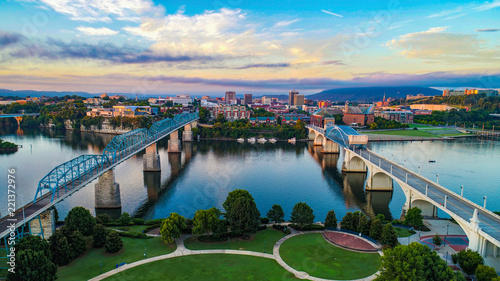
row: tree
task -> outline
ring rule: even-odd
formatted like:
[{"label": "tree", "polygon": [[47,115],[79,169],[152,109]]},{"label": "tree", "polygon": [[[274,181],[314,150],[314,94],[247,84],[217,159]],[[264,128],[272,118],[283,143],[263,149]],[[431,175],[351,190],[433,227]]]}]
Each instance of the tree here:
[{"label": "tree", "polygon": [[356,227],[356,226],[352,212],[347,212],[345,216],[343,218],[340,224],[341,224],[341,228],[347,230],[355,231]]},{"label": "tree", "polygon": [[271,209],[267,212],[267,218],[269,218],[269,220],[275,223],[280,223],[284,221],[284,212],[281,206],[277,204],[274,204]]},{"label": "tree", "polygon": [[74,258],[75,258],[85,253],[87,249],[87,243],[82,234],[78,231],[74,231],[71,237],[71,241],[70,245],[73,250],[73,254]]},{"label": "tree", "polygon": [[121,225],[129,225],[132,220],[132,218],[130,216],[127,212],[123,212],[118,220]]},{"label": "tree", "polygon": [[61,266],[69,264],[72,260],[74,256],[74,252],[71,248],[66,237],[63,236],[54,242],[56,243],[54,244],[51,243],[51,249],[53,249],[52,253],[53,257],[53,262],[58,265]]},{"label": "tree", "polygon": [[216,224],[215,228],[213,231],[213,233],[214,237],[218,238],[222,236],[222,235],[227,233],[227,229],[226,222],[227,221],[219,219],[217,223]]},{"label": "tree", "polygon": [[327,214],[325,221],[324,227],[330,227],[337,228],[337,221],[334,210],[330,210]]},{"label": "tree", "polygon": [[123,246],[123,242],[121,238],[116,231],[111,231],[107,236],[105,247],[106,252],[113,253],[115,253],[119,251]]},{"label": "tree", "polygon": [[180,237],[182,229],[186,227],[185,220],[185,218],[176,213],[170,213],[170,216],[166,219],[162,221],[160,228],[160,232],[162,239],[165,243],[170,243],[174,242],[174,239]]},{"label": "tree", "polygon": [[476,277],[478,281],[491,281],[498,280],[498,276],[499,277],[494,268],[484,265],[478,265],[478,266],[475,271],[475,277]]},{"label": "tree", "polygon": [[253,196],[246,190],[240,189],[236,189],[236,190],[229,192],[228,196],[227,196],[225,201],[223,204],[223,208],[224,208],[226,212],[226,217],[228,213],[229,213],[232,206],[236,199],[240,197],[247,197],[253,200],[254,200]]},{"label": "tree", "polygon": [[438,247],[442,244],[442,240],[438,234],[436,234],[433,238],[433,242],[436,247]]},{"label": "tree", "polygon": [[388,248],[384,250],[384,255],[381,257],[382,261],[381,267],[379,275],[375,280],[382,281],[405,280],[426,280],[431,281],[452,280],[456,280],[453,271],[448,267],[446,262],[440,258],[436,252],[431,250],[430,248],[419,243],[413,242],[407,246],[405,245],[400,245],[393,248]]},{"label": "tree", "polygon": [[39,251],[32,249],[26,249],[18,251],[16,255],[16,264],[14,273],[9,272],[7,276],[7,280],[12,281],[24,281],[28,280],[47,281],[51,281],[56,279],[57,267],[51,260],[50,256],[45,255],[43,251]]},{"label": "tree", "polygon": [[257,208],[256,204],[252,197],[240,196],[233,203],[230,208],[230,211],[226,214],[232,231],[239,235],[248,235],[257,231],[260,224],[260,213]]},{"label": "tree", "polygon": [[470,275],[474,274],[476,270],[479,265],[484,265],[484,259],[476,252],[469,249],[465,250],[462,250],[456,254],[458,263],[460,267],[463,271],[465,274]]},{"label": "tree", "polygon": [[65,226],[67,230],[71,233],[77,230],[81,232],[85,236],[91,235],[93,228],[96,223],[95,219],[88,210],[83,207],[75,207],[71,210],[70,210],[65,220]]},{"label": "tree", "polygon": [[381,237],[383,229],[382,223],[380,219],[377,219],[373,220],[370,227],[369,236],[374,239],[379,240]]},{"label": "tree", "polygon": [[387,245],[391,247],[394,247],[398,245],[397,235],[392,225],[393,224],[387,224],[383,227],[380,241],[383,245]]},{"label": "tree", "polygon": [[104,246],[106,242],[106,232],[105,228],[102,224],[98,224],[94,227],[93,232],[93,247],[96,248],[100,248]]},{"label": "tree", "polygon": [[298,225],[301,229],[302,228],[307,225],[311,225],[313,222],[315,217],[313,211],[311,207],[305,203],[301,202],[300,202],[294,205],[291,215],[291,222]]},{"label": "tree", "polygon": [[409,225],[416,226],[423,226],[423,218],[421,214],[423,212],[417,207],[413,207],[408,210],[406,214],[404,223]]},{"label": "tree", "polygon": [[214,231],[217,226],[221,212],[217,208],[213,207],[213,208],[206,210],[197,210],[194,217],[193,222],[193,234],[201,234],[206,233],[208,237],[210,231]]},{"label": "tree", "polygon": [[219,113],[216,118],[216,122],[225,123],[226,121],[226,120],[223,114],[221,113]]},{"label": "tree", "polygon": [[101,224],[103,224],[111,222],[111,218],[106,214],[101,214],[97,216],[96,217],[96,223]]}]

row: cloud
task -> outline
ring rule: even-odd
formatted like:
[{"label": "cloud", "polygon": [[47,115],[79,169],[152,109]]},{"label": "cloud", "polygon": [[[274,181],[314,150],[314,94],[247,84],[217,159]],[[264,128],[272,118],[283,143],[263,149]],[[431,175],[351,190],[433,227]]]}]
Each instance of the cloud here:
[{"label": "cloud", "polygon": [[3,31],[0,30],[0,49],[4,48],[10,45],[13,45],[25,39],[25,37],[20,34],[14,33],[10,33]]},{"label": "cloud", "polygon": [[236,69],[241,69],[258,68],[282,68],[289,67],[290,65],[290,63],[259,63],[257,64],[250,64],[243,66],[235,68]]},{"label": "cloud", "polygon": [[334,13],[323,9],[321,11],[324,13],[326,13],[334,16],[343,18],[343,16],[339,14]]},{"label": "cloud", "polygon": [[324,61],[319,64],[323,65],[346,65],[340,60],[332,60],[328,61]]},{"label": "cloud", "polygon": [[115,35],[119,33],[119,31],[112,30],[108,28],[104,27],[100,28],[96,28],[80,26],[80,27],[75,28],[79,31],[87,35],[94,36],[104,36]]},{"label": "cloud", "polygon": [[489,47],[486,40],[478,38],[475,34],[467,34],[446,32],[449,27],[435,27],[426,31],[406,34],[387,42],[385,46],[393,49],[400,50],[400,54],[409,58],[416,58],[434,60],[439,60],[456,63],[461,63],[475,61],[497,63],[500,58],[500,52],[498,47]]},{"label": "cloud", "polygon": [[208,61],[214,58],[200,56],[196,57],[186,56],[174,56],[166,54],[158,54],[149,49],[126,45],[118,46],[111,43],[105,43],[91,44],[75,40],[68,42],[56,39],[50,38],[38,41],[20,40],[21,35],[14,33],[8,33],[2,32],[0,35],[0,46],[4,40],[9,47],[3,51],[7,57],[19,59],[32,58],[36,58],[52,60],[78,59],[85,60],[89,59],[105,61],[113,63],[122,63],[126,64],[139,63],[172,62],[203,61]]},{"label": "cloud", "polygon": [[282,21],[278,22],[273,26],[276,27],[285,27],[290,25],[296,22],[300,21],[300,19],[293,19],[295,20],[286,21]]},{"label": "cloud", "polygon": [[492,28],[488,29],[480,29],[474,30],[477,32],[496,32],[500,31],[500,29]]},{"label": "cloud", "polygon": [[496,1],[488,2],[487,2],[475,8],[478,11],[484,11],[500,7],[500,1],[498,0],[494,0]]},{"label": "cloud", "polygon": [[78,0],[33,0],[49,7],[59,13],[69,16],[71,20],[93,22],[99,21],[112,22],[110,16],[119,20],[128,21],[138,21],[141,15],[158,12],[155,10],[162,9],[154,5],[154,4],[151,0]]}]

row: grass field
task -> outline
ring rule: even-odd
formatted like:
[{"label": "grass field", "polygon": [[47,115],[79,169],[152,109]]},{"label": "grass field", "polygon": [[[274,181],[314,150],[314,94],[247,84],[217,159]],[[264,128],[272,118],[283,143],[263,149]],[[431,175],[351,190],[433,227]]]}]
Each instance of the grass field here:
[{"label": "grass field", "polygon": [[371,134],[390,135],[411,136],[420,137],[437,137],[436,135],[428,132],[417,130],[397,130],[395,131],[379,131],[367,132],[363,132],[363,134]]},{"label": "grass field", "polygon": [[404,228],[400,227],[394,227],[394,228],[396,232],[398,237],[408,237],[414,234],[415,233],[410,233],[409,229]]},{"label": "grass field", "polygon": [[110,227],[108,228],[119,230],[125,231],[134,232],[142,233],[143,230],[149,226],[145,225],[133,225],[131,226],[116,226]]},{"label": "grass field", "polygon": [[265,258],[250,256],[223,254],[207,254],[205,255],[195,255],[173,258],[154,262],[132,268],[109,277],[103,280],[109,281],[120,280],[118,281],[153,280],[201,280],[205,281],[234,280],[297,280],[293,275],[285,270],[274,260]]},{"label": "grass field", "polygon": [[147,249],[147,257],[157,256],[167,254],[175,251],[175,246],[173,243],[168,245],[162,242],[160,238],[156,237],[151,239],[136,239],[121,237],[124,244],[123,248],[118,253],[112,254],[106,253],[104,248],[96,249],[93,248],[87,251],[87,253],[73,261],[69,265],[58,268],[58,280],[87,280],[100,274],[101,273],[100,262],[102,260],[102,273],[110,270],[116,268],[116,264],[124,262],[129,263],[139,260],[144,259],[145,246]]},{"label": "grass field", "polygon": [[210,243],[200,242],[197,236],[192,236],[185,240],[185,244],[186,248],[193,250],[218,249],[223,249],[246,250],[259,252],[263,252],[272,254],[274,244],[285,235],[281,232],[271,228],[266,229],[258,232],[254,235],[248,240],[244,240],[236,238],[223,242]]},{"label": "grass field", "polygon": [[287,240],[280,246],[280,254],[284,261],[293,268],[299,271],[305,271],[311,276],[328,279],[345,280],[360,279],[371,275],[378,271],[381,263],[379,253],[362,253],[349,251],[336,247],[325,241],[320,233],[312,233],[310,234],[298,235]]}]

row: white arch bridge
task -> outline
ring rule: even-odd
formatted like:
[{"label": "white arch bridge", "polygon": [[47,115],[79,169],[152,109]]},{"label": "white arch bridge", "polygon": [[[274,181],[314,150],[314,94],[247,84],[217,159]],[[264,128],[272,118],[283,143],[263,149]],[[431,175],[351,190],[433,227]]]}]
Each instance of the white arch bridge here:
[{"label": "white arch bridge", "polygon": [[445,212],[459,224],[466,234],[469,240],[468,248],[478,252],[484,257],[489,256],[497,257],[500,240],[500,217],[487,209],[410,170],[373,152],[366,148],[368,137],[360,134],[348,126],[325,126],[324,128],[308,125],[309,139],[314,141],[314,146],[322,146],[322,153],[339,153],[341,146],[345,151],[345,157],[342,167],[342,172],[355,172],[368,173],[365,189],[375,191],[393,191],[393,180],[399,184],[404,192],[406,199],[404,211],[412,207],[420,207],[423,216],[436,216],[438,208]]}]

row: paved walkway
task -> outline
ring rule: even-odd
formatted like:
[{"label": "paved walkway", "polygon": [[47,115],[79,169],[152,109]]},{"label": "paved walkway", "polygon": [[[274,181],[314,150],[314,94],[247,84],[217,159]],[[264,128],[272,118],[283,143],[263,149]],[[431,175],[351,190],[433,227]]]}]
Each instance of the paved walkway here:
[{"label": "paved walkway", "polygon": [[[169,254],[153,257],[128,264],[126,264],[118,268],[112,270],[90,279],[90,281],[95,281],[102,280],[113,275],[131,268],[152,262],[172,258],[190,255],[213,254],[230,254],[254,256],[259,257],[273,259],[277,261],[280,266],[300,279],[304,279],[316,281],[336,281],[329,279],[325,279],[309,276],[309,274],[305,272],[299,272],[288,265],[284,262],[279,253],[279,249],[282,243],[289,238],[307,233],[323,233],[323,231],[311,231],[305,232],[296,231],[292,229],[292,233],[279,240],[274,246],[272,255],[270,254],[258,252],[241,250],[218,249],[212,250],[190,250],[186,248],[184,242],[192,234],[186,234],[175,240],[177,247],[175,251]],[[378,272],[365,278],[354,280],[355,281],[369,281],[374,280]]]}]

